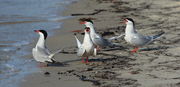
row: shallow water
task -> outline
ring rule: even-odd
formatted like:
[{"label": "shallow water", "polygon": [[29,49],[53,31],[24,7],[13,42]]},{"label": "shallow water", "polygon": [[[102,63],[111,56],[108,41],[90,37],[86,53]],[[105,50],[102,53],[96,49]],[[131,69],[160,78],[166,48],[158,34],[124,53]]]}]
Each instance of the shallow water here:
[{"label": "shallow water", "polygon": [[36,71],[36,63],[33,58],[29,58],[23,57],[30,54],[31,54],[31,49],[30,45],[34,40],[35,38],[39,38],[37,34],[33,32],[33,30],[38,29],[43,29],[47,30],[50,35],[52,35],[52,29],[56,29],[60,28],[61,23],[56,21],[69,17],[64,17],[60,16],[60,13],[65,9],[65,5],[69,4],[73,1],[76,1],[74,0],[0,0],[0,55],[0,87],[13,87],[18,86],[17,84],[23,80],[21,79],[23,76]]}]

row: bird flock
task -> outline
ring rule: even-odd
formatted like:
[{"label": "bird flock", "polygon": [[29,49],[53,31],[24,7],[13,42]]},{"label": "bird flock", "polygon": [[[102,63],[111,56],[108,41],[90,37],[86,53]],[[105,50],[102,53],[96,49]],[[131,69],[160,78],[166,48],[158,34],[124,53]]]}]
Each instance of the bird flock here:
[{"label": "bird flock", "polygon": [[[75,38],[77,46],[77,56],[82,57],[82,62],[85,63],[89,63],[88,59],[90,55],[91,56],[96,56],[98,51],[99,51],[104,48],[109,47],[114,47],[118,45],[117,43],[113,43],[112,41],[121,37],[124,36],[125,41],[134,46],[134,49],[130,51],[133,53],[137,52],[139,48],[151,43],[155,40],[157,39],[165,33],[163,32],[162,32],[159,34],[152,36],[146,36],[141,34],[136,31],[135,27],[135,23],[132,18],[125,18],[124,21],[125,25],[126,23],[125,34],[105,39],[101,35],[96,32],[94,27],[93,24],[94,24],[92,20],[90,19],[85,19],[79,23],[85,25],[84,32],[84,38],[83,42],[80,42],[80,41],[76,35],[75,33]],[[39,39],[35,47],[35,48],[32,49],[32,53],[35,60],[46,65],[49,63],[53,63],[57,62],[53,58],[55,54],[62,52],[62,49],[60,49],[54,52],[50,52],[46,45],[46,39],[48,35],[46,31],[44,30],[33,30],[40,35]],[[79,32],[82,30],[76,30],[72,32]]]}]

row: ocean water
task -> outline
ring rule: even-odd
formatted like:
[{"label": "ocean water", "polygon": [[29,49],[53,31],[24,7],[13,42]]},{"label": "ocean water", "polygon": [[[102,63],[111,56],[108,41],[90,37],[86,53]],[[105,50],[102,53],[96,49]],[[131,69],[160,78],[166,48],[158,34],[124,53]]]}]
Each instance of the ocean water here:
[{"label": "ocean water", "polygon": [[0,0],[0,87],[18,87],[18,85],[22,80],[23,77],[37,70],[36,65],[36,60],[35,62],[33,58],[28,58],[24,56],[29,55],[31,55],[31,52],[32,46],[29,45],[34,41],[34,39],[40,37],[35,33],[32,31],[38,29],[43,29],[47,30],[50,35],[54,34],[52,33],[53,29],[58,29],[61,27],[61,23],[56,21],[69,17],[64,17],[59,14],[64,10],[65,10],[66,5],[70,4],[71,3],[76,0]]}]

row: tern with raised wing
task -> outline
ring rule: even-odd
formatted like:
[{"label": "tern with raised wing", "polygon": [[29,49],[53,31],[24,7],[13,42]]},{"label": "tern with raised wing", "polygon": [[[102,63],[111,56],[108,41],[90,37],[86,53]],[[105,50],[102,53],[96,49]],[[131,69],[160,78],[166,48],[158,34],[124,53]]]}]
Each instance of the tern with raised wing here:
[{"label": "tern with raised wing", "polygon": [[34,30],[34,32],[38,33],[40,36],[38,41],[35,47],[35,48],[32,49],[32,53],[35,60],[41,63],[53,63],[57,62],[53,59],[54,55],[61,52],[61,50],[57,50],[56,52],[52,53],[50,52],[46,45],[46,39],[48,35],[46,31],[44,30]]},{"label": "tern with raised wing", "polygon": [[[97,55],[97,51],[96,48],[95,48],[93,43],[90,37],[90,33],[89,35],[90,31],[90,28],[88,27],[86,27],[84,31],[85,33],[83,43],[80,42],[76,36],[75,34],[75,38],[77,43],[78,50],[77,51],[77,55],[82,57],[82,62],[88,63],[89,61],[88,60],[89,56],[96,56]],[[84,61],[84,57],[86,57],[86,61]]]},{"label": "tern with raised wing", "polygon": [[124,39],[129,43],[135,47],[136,48],[131,51],[132,52],[137,52],[139,48],[140,47],[141,47],[148,44],[152,42],[156,39],[160,37],[160,36],[164,34],[164,32],[162,32],[159,34],[152,36],[146,36],[141,34],[137,32],[135,28],[135,24],[132,18],[126,18],[124,21],[124,22],[126,25],[125,31],[125,35]]}]

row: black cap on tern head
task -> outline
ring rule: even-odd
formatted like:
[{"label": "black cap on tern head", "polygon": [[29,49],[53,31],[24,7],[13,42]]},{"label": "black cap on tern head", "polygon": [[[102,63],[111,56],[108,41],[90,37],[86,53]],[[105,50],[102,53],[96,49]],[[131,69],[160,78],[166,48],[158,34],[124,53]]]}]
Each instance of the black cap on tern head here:
[{"label": "black cap on tern head", "polygon": [[128,20],[133,22],[134,25],[134,20],[131,18],[125,18]]},{"label": "black cap on tern head", "polygon": [[83,21],[90,22],[93,24],[93,21],[90,19],[86,19]]},{"label": "black cap on tern head", "polygon": [[93,21],[91,19],[93,18],[82,18],[80,19],[79,20],[79,21],[83,22],[87,21],[85,22],[91,22],[93,25]]},{"label": "black cap on tern head", "polygon": [[39,30],[39,32],[43,33],[44,37],[44,39],[46,39],[48,35],[46,31],[44,30]]}]

